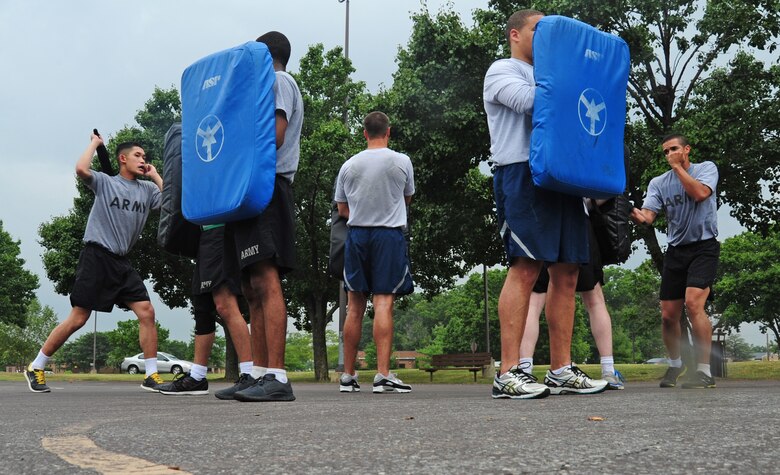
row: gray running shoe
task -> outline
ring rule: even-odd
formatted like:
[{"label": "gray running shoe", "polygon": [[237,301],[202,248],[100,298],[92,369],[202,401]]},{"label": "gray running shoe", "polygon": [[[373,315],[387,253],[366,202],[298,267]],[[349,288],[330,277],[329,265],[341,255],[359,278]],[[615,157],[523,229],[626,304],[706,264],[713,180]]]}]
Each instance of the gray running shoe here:
[{"label": "gray running shoe", "polygon": [[667,370],[662,379],[660,383],[660,388],[672,388],[676,387],[677,382],[681,376],[683,376],[686,372],[686,367],[684,366],[677,368],[669,366]]},{"label": "gray running shoe", "polygon": [[258,381],[249,374],[241,373],[238,379],[233,386],[214,392],[216,398],[223,400],[233,400],[236,392],[241,391],[248,388]]},{"label": "gray running shoe", "polygon": [[158,390],[161,394],[168,395],[206,395],[209,393],[208,388],[208,382],[206,378],[199,381],[191,377],[190,373],[181,373],[176,376],[172,382],[164,384],[158,386]]},{"label": "gray running shoe", "polygon": [[266,374],[253,385],[243,390],[234,393],[234,399],[244,402],[259,402],[282,401],[294,401],[295,397],[292,391],[290,382],[284,383],[279,382],[274,374]]}]

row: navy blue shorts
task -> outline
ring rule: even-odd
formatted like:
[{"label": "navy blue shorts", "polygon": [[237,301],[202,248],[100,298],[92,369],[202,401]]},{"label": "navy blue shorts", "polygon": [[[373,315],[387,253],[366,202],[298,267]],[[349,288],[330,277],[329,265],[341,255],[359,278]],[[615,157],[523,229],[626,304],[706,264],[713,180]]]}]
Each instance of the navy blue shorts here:
[{"label": "navy blue shorts", "polygon": [[[720,245],[716,238],[706,240],[678,246],[669,246],[665,254],[660,293],[660,300],[679,300],[685,298],[686,289],[690,287],[704,289],[711,288],[716,276],[720,252]],[[708,300],[712,297],[711,291]]]},{"label": "navy blue shorts", "polygon": [[494,176],[494,191],[500,232],[510,264],[515,257],[526,257],[537,261],[584,264],[589,262],[588,220],[583,203],[582,198],[544,189],[534,185],[529,164],[525,161],[495,168]]},{"label": "navy blue shorts", "polygon": [[347,291],[360,292],[371,294],[383,294],[406,295],[412,293],[413,287],[407,244],[403,232],[400,228],[366,227],[349,227],[345,248],[344,285]]}]

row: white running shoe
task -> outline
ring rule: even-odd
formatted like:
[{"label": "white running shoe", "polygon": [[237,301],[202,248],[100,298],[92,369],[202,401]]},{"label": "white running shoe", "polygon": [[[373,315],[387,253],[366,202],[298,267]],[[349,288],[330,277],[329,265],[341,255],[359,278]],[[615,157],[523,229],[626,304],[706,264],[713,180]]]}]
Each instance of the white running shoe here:
[{"label": "white running shoe", "polygon": [[492,390],[492,397],[495,399],[501,398],[520,399],[526,399],[543,398],[549,396],[550,390],[546,385],[538,383],[535,377],[520,370],[518,366],[514,366],[508,371],[501,375],[494,378]]},{"label": "white running shoe", "polygon": [[412,390],[411,386],[405,384],[399,379],[395,373],[390,373],[387,378],[383,377],[381,374],[377,373],[374,378],[373,387],[373,392],[376,393],[391,392],[408,393]]},{"label": "white running shoe", "polygon": [[357,379],[357,373],[353,376],[346,373],[342,373],[340,377],[339,386],[339,392],[360,392],[360,386]]},{"label": "white running shoe", "polygon": [[555,375],[552,371],[548,370],[544,381],[552,395],[569,394],[593,394],[602,392],[607,388],[608,382],[602,379],[593,379],[574,365],[571,368],[563,370],[560,375]]}]

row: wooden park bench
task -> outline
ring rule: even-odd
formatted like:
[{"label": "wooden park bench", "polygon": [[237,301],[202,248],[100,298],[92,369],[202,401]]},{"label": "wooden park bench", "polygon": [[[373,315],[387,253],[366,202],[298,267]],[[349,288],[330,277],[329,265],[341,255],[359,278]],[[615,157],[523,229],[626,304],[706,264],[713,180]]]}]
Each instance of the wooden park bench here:
[{"label": "wooden park bench", "polygon": [[492,363],[491,353],[485,352],[481,353],[467,353],[432,355],[431,367],[420,369],[429,372],[432,383],[433,373],[440,370],[467,370],[472,372],[474,376],[474,380],[476,383],[477,371],[483,371]]}]

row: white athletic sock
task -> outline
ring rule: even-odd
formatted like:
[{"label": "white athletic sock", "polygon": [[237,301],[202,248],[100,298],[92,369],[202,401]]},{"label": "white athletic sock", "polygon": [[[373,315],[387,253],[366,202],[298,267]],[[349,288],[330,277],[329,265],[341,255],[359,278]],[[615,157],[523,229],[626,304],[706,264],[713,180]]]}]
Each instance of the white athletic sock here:
[{"label": "white athletic sock", "polygon": [[284,369],[272,368],[267,368],[267,373],[265,374],[271,374],[275,375],[277,381],[281,382],[282,383],[287,383],[288,381],[287,375],[285,370]]},{"label": "white athletic sock", "polygon": [[614,365],[614,359],[611,355],[609,356],[604,356],[600,357],[601,369],[603,375],[613,376],[615,372]]},{"label": "white athletic sock", "polygon": [[682,359],[678,357],[677,359],[669,359],[669,367],[676,368],[681,368],[682,366]]},{"label": "white athletic sock", "polygon": [[145,358],[145,376],[147,377],[153,374],[158,372],[157,365],[157,359],[158,358],[155,357],[151,358]]},{"label": "white athletic sock", "polygon": [[697,371],[701,371],[702,372],[709,377],[712,377],[710,364],[708,364],[698,363],[697,367]]},{"label": "white athletic sock", "polygon": [[259,379],[263,377],[267,372],[268,371],[266,367],[258,366],[252,366],[251,373],[250,371],[251,376],[255,379]]},{"label": "white athletic sock", "polygon": [[45,367],[48,362],[50,357],[46,355],[40,350],[37,356],[31,364],[33,369],[41,369],[39,370],[45,369]]},{"label": "white athletic sock", "polygon": [[251,374],[253,366],[253,362],[251,361],[248,361],[244,362],[239,362],[239,370],[241,374]]},{"label": "white athletic sock", "polygon": [[521,370],[527,374],[532,374],[534,364],[533,361],[533,357],[529,358],[520,358],[519,361],[519,365],[518,365]]},{"label": "white athletic sock", "polygon": [[558,369],[550,371],[553,373],[553,374],[557,376],[561,374],[566,370],[570,370],[571,369],[571,365],[566,365]]},{"label": "white athletic sock", "polygon": [[208,368],[205,366],[197,364],[193,364],[190,371],[190,375],[194,380],[200,381],[206,378]]}]

